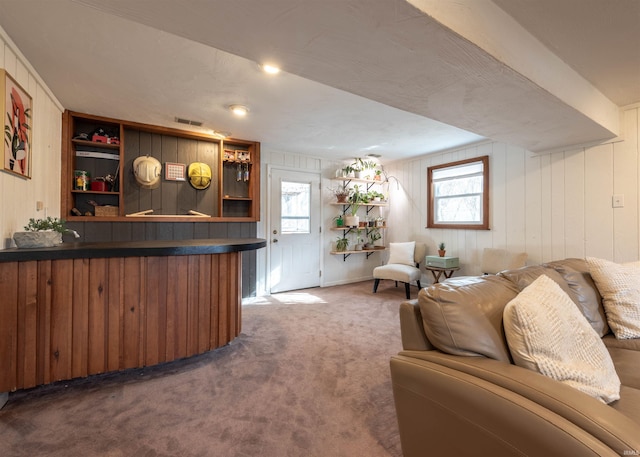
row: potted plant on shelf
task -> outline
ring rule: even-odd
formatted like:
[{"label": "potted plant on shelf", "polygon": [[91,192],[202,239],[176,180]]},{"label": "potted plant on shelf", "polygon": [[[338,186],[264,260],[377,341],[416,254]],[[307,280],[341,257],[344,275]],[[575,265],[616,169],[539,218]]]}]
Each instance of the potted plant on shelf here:
[{"label": "potted plant on shelf", "polygon": [[348,165],[336,170],[336,177],[339,178],[344,178],[353,177],[354,175],[354,171],[355,171],[352,165]]},{"label": "potted plant on shelf", "polygon": [[365,195],[367,193],[360,190],[358,185],[355,185],[353,188],[348,200],[350,204],[350,210],[351,214],[346,216],[346,225],[352,227],[357,227],[359,224],[359,217],[357,214],[359,207],[367,202]]},{"label": "potted plant on shelf", "polygon": [[343,227],[344,227],[344,219],[342,214],[338,214],[333,220],[335,221],[336,227],[340,228]]},{"label": "potted plant on shelf", "polygon": [[379,229],[375,228],[374,228],[369,231],[369,241],[365,246],[366,249],[374,249],[375,247],[375,242],[382,238]]},{"label": "potted plant on shelf", "polygon": [[440,242],[438,249],[438,252],[440,257],[444,257],[446,252],[445,248],[445,244],[444,242]]},{"label": "potted plant on shelf", "polygon": [[331,189],[332,192],[336,198],[338,203],[346,203],[352,191],[350,187],[344,186],[338,186],[336,187]]},{"label": "potted plant on shelf", "polygon": [[368,195],[369,201],[378,202],[384,201],[384,194],[381,193],[373,190],[368,192]]},{"label": "potted plant on shelf", "polygon": [[336,243],[336,251],[342,252],[346,251],[349,245],[349,240],[343,235],[342,237],[338,237]]},{"label": "potted plant on shelf", "polygon": [[365,160],[361,158],[356,158],[353,164],[351,165],[354,169],[356,173],[355,176],[357,178],[372,180],[374,179],[375,170],[377,166],[376,162],[369,160]]},{"label": "potted plant on shelf", "polygon": [[62,243],[62,235],[68,231],[65,226],[65,220],[60,218],[48,217],[44,219],[30,219],[28,224],[24,228],[24,232],[14,232],[13,238],[18,248],[27,248],[52,247]]},{"label": "potted plant on shelf", "polygon": [[360,251],[363,250],[364,245],[363,240],[361,236],[362,231],[361,229],[357,229],[356,232],[356,243],[354,248],[356,251]]}]

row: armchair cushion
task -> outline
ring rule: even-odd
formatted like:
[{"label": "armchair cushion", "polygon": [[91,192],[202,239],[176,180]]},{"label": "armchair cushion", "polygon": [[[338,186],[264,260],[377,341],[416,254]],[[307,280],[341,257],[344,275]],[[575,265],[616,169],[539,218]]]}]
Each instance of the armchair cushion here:
[{"label": "armchair cushion", "polygon": [[620,399],[620,381],[610,355],[601,339],[570,298],[555,281],[542,274],[504,307],[504,327],[507,340],[515,364],[532,370],[562,382],[606,403]]},{"label": "armchair cushion", "polygon": [[389,259],[387,264],[402,264],[411,266],[415,268],[414,252],[416,243],[414,241],[410,242],[394,243],[389,243],[389,248],[390,252]]},{"label": "armchair cushion", "polygon": [[373,272],[373,278],[398,281],[406,283],[420,280],[421,272],[417,267],[401,264],[388,264],[382,266],[376,267]]}]

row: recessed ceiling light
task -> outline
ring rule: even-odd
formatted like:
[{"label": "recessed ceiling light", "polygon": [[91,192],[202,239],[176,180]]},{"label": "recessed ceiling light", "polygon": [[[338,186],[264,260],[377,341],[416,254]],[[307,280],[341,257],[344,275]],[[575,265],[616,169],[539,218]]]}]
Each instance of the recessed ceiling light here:
[{"label": "recessed ceiling light", "polygon": [[269,74],[277,74],[280,72],[280,68],[277,66],[270,64],[264,64],[260,67],[262,67],[263,71]]},{"label": "recessed ceiling light", "polygon": [[235,104],[229,106],[230,111],[237,116],[246,116],[249,111],[248,107],[247,107],[243,105]]}]

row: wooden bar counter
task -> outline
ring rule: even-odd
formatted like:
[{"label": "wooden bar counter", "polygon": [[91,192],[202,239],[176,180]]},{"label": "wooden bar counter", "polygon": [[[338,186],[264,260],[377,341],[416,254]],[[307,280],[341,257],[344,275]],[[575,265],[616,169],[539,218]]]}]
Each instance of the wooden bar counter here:
[{"label": "wooden bar counter", "polygon": [[241,252],[265,247],[265,239],[228,239],[95,243],[66,243],[54,248],[0,250],[0,393],[94,374],[152,365],[202,353],[226,345],[241,332]]}]

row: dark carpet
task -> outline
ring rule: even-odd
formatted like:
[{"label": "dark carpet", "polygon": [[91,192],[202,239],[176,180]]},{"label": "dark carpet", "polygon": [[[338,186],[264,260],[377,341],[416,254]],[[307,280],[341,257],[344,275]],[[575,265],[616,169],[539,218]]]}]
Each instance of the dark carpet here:
[{"label": "dark carpet", "polygon": [[394,288],[392,282],[383,283],[376,294],[371,293],[372,281],[341,286],[309,289],[255,299],[243,305],[243,329],[241,335],[227,346],[205,354],[157,366],[88,377],[12,393],[7,404],[0,412],[0,456],[218,456],[222,457],[267,456],[401,456],[401,452],[389,373],[389,358],[401,349],[398,314],[398,307],[404,296],[404,288]]}]

